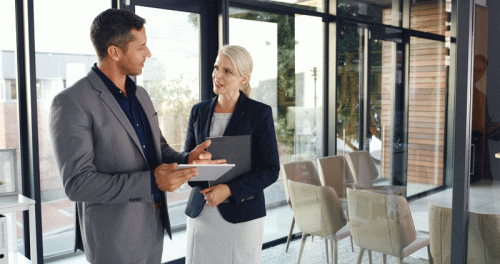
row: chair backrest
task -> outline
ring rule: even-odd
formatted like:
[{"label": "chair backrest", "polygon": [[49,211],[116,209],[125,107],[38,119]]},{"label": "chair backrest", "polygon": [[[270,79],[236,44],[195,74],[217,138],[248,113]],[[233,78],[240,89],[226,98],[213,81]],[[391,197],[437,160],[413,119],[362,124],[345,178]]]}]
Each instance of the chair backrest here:
[{"label": "chair backrest", "polygon": [[346,197],[345,189],[347,185],[352,185],[354,180],[350,169],[344,156],[329,156],[327,157],[318,158],[318,167],[319,177],[321,182],[323,186],[330,186],[334,188],[337,194],[341,198]]},{"label": "chair backrest", "polygon": [[304,161],[298,161],[280,165],[282,167],[281,171],[283,176],[283,180],[285,191],[286,198],[289,205],[291,206],[291,203],[289,194],[289,190],[287,180],[290,180],[296,182],[301,182],[319,186],[322,186],[316,169],[312,161],[308,160]]},{"label": "chair backrest", "polygon": [[347,162],[350,168],[355,181],[355,187],[367,189],[372,187],[372,181],[378,177],[378,171],[372,158],[369,152],[365,150],[361,151],[357,151],[351,152],[346,155]]},{"label": "chair backrest", "polygon": [[379,252],[400,258],[404,257],[402,250],[416,239],[416,233],[413,221],[406,198],[400,195],[377,193],[367,190],[356,190],[348,188],[347,191],[349,218],[352,237],[357,245],[362,248]]},{"label": "chair backrest", "polygon": [[343,212],[341,204],[335,191],[332,187],[326,186],[317,186],[305,183],[297,182],[288,180],[290,194],[295,221],[300,230],[304,233],[322,237],[327,237],[334,234],[339,230],[346,225],[347,221]]},{"label": "chair backrest", "polygon": [[[470,212],[469,217],[467,263],[481,264],[490,263],[500,263],[500,215],[490,214],[485,214]],[[449,264],[451,261],[451,231],[452,209],[448,207],[431,204],[429,206],[429,234],[431,255],[435,264]]]}]

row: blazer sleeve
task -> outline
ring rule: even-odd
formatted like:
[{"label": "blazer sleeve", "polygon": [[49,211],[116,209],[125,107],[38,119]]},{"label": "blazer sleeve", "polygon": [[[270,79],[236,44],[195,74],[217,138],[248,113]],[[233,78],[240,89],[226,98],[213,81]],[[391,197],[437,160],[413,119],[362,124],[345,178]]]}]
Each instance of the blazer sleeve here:
[{"label": "blazer sleeve", "polygon": [[162,162],[165,163],[169,163],[188,164],[189,152],[178,152],[171,147],[169,145],[164,137],[160,131],[160,140],[162,156]]},{"label": "blazer sleeve", "polygon": [[69,93],[61,93],[54,98],[50,108],[49,127],[56,160],[66,193],[70,200],[78,202],[105,203],[118,203],[142,201],[147,202],[152,201],[151,190],[150,171],[139,171],[116,174],[108,174],[99,172],[94,163],[94,141],[96,136],[104,136],[94,134],[91,114],[81,106],[81,100],[75,100]]},{"label": "blazer sleeve", "polygon": [[280,167],[279,164],[279,157],[272,113],[272,107],[265,105],[258,115],[255,128],[251,135],[252,145],[252,171],[239,177],[234,181],[227,184],[231,191],[237,203],[239,203],[242,199],[253,195],[269,186],[278,179]]}]

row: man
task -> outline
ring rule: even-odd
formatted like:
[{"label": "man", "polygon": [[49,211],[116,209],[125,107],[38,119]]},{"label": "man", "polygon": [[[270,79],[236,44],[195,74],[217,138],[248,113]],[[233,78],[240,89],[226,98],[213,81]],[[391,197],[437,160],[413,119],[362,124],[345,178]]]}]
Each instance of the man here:
[{"label": "man", "polygon": [[177,163],[224,163],[224,159],[211,161],[211,154],[205,151],[211,141],[200,144],[190,153],[179,153],[169,146],[160,131],[157,114],[149,96],[143,88],[135,85],[129,75],[141,75],[145,60],[152,55],[146,44],[145,19],[125,10],[109,9],[96,16],[91,28],[91,39],[98,55],[98,63],[93,66],[88,75],[57,95],[52,102],[50,114],[50,129],[56,158],[67,196],[76,203],[76,248],[84,250],[88,261],[96,264],[127,263],[161,264],[164,228],[171,235],[164,191],[174,191],[198,173],[196,168],[176,170]]}]

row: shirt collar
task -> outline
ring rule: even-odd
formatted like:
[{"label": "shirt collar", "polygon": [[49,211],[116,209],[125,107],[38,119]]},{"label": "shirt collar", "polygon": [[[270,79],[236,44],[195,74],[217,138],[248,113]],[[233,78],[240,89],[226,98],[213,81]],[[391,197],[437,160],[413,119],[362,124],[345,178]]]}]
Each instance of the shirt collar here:
[{"label": "shirt collar", "polygon": [[[124,96],[121,92],[121,91],[104,73],[98,68],[96,63],[95,63],[92,68],[97,74],[101,79],[113,95],[117,95]],[[127,93],[127,96],[130,98],[134,97],[136,92],[136,86],[133,80],[128,76],[126,76],[126,81],[125,85]]]}]

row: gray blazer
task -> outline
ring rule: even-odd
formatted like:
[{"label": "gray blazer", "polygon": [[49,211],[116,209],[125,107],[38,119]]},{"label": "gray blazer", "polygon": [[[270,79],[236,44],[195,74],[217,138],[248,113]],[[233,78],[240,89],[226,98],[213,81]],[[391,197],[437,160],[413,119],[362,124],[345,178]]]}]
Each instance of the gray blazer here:
[{"label": "gray blazer", "polygon": [[[60,93],[53,100],[50,111],[50,131],[56,159],[65,190],[69,199],[76,202],[77,211],[76,224],[76,248],[84,249],[88,261],[94,263],[134,263],[148,256],[153,246],[157,231],[157,223],[151,190],[150,169],[148,165],[139,140],[129,120],[109,90],[95,72],[91,70],[88,75]],[[158,163],[185,163],[188,154],[175,151],[167,143],[160,131],[157,115],[147,91],[138,85],[136,95],[150,123]],[[170,226],[164,193],[162,193],[161,215],[163,224],[170,236]]]}]

